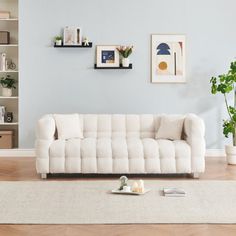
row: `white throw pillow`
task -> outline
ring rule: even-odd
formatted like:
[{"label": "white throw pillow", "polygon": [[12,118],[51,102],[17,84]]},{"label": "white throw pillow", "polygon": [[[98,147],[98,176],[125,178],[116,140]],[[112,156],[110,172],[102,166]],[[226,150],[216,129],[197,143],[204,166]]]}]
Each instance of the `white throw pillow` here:
[{"label": "white throw pillow", "polygon": [[156,139],[162,139],[177,140],[181,140],[182,133],[183,127],[184,117],[179,115],[165,115],[163,116],[162,116],[159,129],[157,131],[156,135]]},{"label": "white throw pillow", "polygon": [[58,136],[58,139],[62,139],[63,140],[73,138],[83,138],[83,135],[81,129],[79,115],[77,114],[54,114],[54,117],[56,124]]}]

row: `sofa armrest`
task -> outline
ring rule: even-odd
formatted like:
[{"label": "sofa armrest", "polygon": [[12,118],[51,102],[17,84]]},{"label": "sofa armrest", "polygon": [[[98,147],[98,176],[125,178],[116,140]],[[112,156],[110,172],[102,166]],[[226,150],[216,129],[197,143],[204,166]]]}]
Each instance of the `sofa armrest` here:
[{"label": "sofa armrest", "polygon": [[192,172],[204,172],[205,168],[205,128],[204,121],[199,117],[194,114],[188,114],[185,119],[184,124],[184,138],[191,148],[191,154]]},{"label": "sofa armrest", "polygon": [[51,144],[55,139],[55,134],[56,128],[54,119],[52,115],[45,115],[38,121],[36,131],[36,141],[35,145],[36,153],[36,168],[37,172],[41,174],[44,173],[49,173],[49,148]]}]

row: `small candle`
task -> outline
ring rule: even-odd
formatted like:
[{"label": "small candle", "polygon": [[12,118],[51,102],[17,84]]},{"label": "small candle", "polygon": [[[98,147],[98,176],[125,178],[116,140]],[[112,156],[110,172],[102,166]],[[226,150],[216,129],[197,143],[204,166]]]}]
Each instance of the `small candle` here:
[{"label": "small candle", "polygon": [[130,192],[131,191],[131,187],[129,186],[124,186],[123,189],[124,192]]},{"label": "small candle", "polygon": [[134,192],[138,192],[138,189],[139,187],[137,182],[134,182],[132,186],[132,191]]},{"label": "small candle", "polygon": [[142,193],[144,192],[144,181],[143,180],[139,180],[139,184],[138,189],[139,187],[139,192]]}]

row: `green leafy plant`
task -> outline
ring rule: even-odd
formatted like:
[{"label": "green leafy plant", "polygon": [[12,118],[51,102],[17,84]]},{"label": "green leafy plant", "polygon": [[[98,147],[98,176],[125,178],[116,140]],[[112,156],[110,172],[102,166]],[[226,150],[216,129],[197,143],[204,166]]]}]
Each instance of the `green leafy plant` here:
[{"label": "green leafy plant", "polygon": [[16,89],[15,83],[16,85],[17,81],[9,75],[6,75],[6,77],[2,77],[0,80],[0,83],[3,88],[14,89],[12,88]]},{"label": "green leafy plant", "polygon": [[127,58],[132,54],[133,50],[133,46],[121,46],[118,48],[117,49],[119,53],[123,58]]},{"label": "green leafy plant", "polygon": [[60,36],[56,36],[55,38],[55,42],[56,41],[62,40],[62,37]]},{"label": "green leafy plant", "polygon": [[[223,94],[227,111],[229,116],[229,118],[225,120],[223,120],[223,133],[227,139],[231,133],[232,134],[233,140],[233,145],[236,146],[236,61],[235,61],[231,63],[229,71],[225,74],[220,75],[217,77],[212,77],[210,81],[211,83],[211,90],[212,94],[216,94],[219,93]],[[233,92],[234,92],[234,106],[230,106],[226,95]]]}]

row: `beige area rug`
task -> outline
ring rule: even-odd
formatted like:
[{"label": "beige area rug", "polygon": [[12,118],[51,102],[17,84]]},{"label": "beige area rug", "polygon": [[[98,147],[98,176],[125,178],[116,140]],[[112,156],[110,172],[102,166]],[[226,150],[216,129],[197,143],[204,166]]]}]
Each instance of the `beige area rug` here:
[{"label": "beige area rug", "polygon": [[[196,180],[182,181],[167,181],[149,180],[145,181],[145,187],[153,189],[144,196],[119,195],[111,194],[109,190],[116,188],[119,181],[100,181],[93,180],[91,181],[46,181],[24,182],[0,182],[0,223],[3,224],[121,224],[144,223],[236,223],[236,181],[200,181]],[[163,197],[161,191],[165,187],[180,187],[185,189],[187,193],[186,197]]]}]

